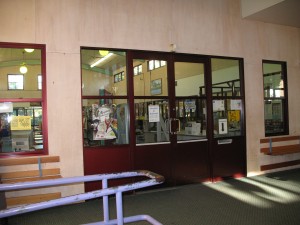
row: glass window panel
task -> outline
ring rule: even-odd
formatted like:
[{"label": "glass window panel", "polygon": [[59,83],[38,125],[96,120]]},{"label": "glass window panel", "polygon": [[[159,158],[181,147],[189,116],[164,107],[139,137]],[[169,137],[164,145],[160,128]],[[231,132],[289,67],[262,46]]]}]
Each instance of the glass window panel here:
[{"label": "glass window panel", "polygon": [[284,97],[284,82],[282,74],[282,69],[280,64],[264,63],[263,62],[264,80],[264,91],[265,97]]},{"label": "glass window panel", "polygon": [[213,96],[239,96],[241,95],[240,90],[240,75],[239,60],[231,59],[212,58],[211,62],[212,64],[212,90]]},{"label": "glass window panel", "polygon": [[8,89],[11,90],[23,90],[23,83],[24,85],[23,77],[24,79],[23,75],[15,75],[9,74],[8,77]]},{"label": "glass window panel", "polygon": [[286,117],[285,112],[287,112],[287,103],[285,99],[285,89],[286,87],[285,82],[285,77],[286,71],[283,71],[284,62],[277,62],[263,61],[263,70],[264,92],[264,99],[265,103],[264,105],[265,127],[265,134],[268,136],[273,135],[284,134],[288,134],[287,126],[288,122]]},{"label": "glass window panel", "polygon": [[105,146],[127,144],[129,143],[129,112],[127,100],[123,99],[101,99],[95,100],[87,99],[83,99],[83,107],[82,111],[83,115],[83,122],[84,144],[85,147]]},{"label": "glass window panel", "polygon": [[134,67],[134,75],[138,75],[138,67]]},{"label": "glass window panel", "polygon": [[36,104],[28,102],[16,103],[2,102],[4,103],[0,103],[0,153],[28,152],[30,152],[43,149],[42,120],[42,108],[39,106],[33,106]]},{"label": "glass window panel", "polygon": [[154,66],[155,68],[159,68],[160,66],[160,61],[159,60],[155,60],[155,65]]},{"label": "glass window panel", "polygon": [[153,70],[154,68],[154,60],[150,60],[148,63],[149,68],[147,69],[149,70]]},{"label": "glass window panel", "polygon": [[242,99],[240,98],[241,94],[240,74],[239,59],[217,58],[211,58],[212,74],[212,85],[213,107],[213,124],[214,128],[213,133],[215,138],[237,136],[241,136],[243,133],[242,115],[243,105]]},{"label": "glass window panel", "polygon": [[[167,96],[168,94],[168,89],[167,70],[167,66],[166,66],[159,69],[151,70],[149,70],[143,73],[139,76],[134,76],[134,95],[137,96]],[[149,61],[141,59],[134,59],[133,64],[134,65],[142,64],[140,65],[145,67],[148,63],[149,66],[153,60]],[[159,60],[154,60],[157,61]]]},{"label": "glass window panel", "polygon": [[[25,51],[23,48],[0,48],[0,72],[3,82],[0,82],[0,94],[1,98],[42,98],[42,92],[37,88],[36,75],[41,73],[41,49],[34,49],[34,51],[30,53]],[[24,65],[27,67],[27,72],[23,74],[20,74],[20,67]],[[14,76],[8,76],[12,74]]]},{"label": "glass window panel", "polygon": [[37,76],[38,80],[38,90],[42,90],[42,75],[39,75]]},{"label": "glass window panel", "polygon": [[[176,116],[180,123],[180,129],[177,134],[177,140],[178,142],[182,141],[195,140],[206,138],[206,101],[202,99],[196,98],[183,98],[176,100]],[[201,96],[205,95],[204,80],[204,64],[200,63],[182,62],[175,62],[175,80],[176,78],[175,89],[176,97],[193,96]]]},{"label": "glass window panel", "polygon": [[96,50],[85,49],[81,50],[82,64],[82,96],[99,96],[103,95],[110,96],[127,96],[127,87],[126,64],[126,53],[121,51],[106,51]]},{"label": "glass window panel", "polygon": [[281,99],[277,100],[265,100],[265,131],[267,135],[269,135],[284,132],[284,121],[283,112],[284,112],[283,108],[284,104],[284,100],[279,100]]},{"label": "glass window panel", "polygon": [[135,124],[136,144],[158,143],[169,142],[169,126],[170,128],[169,121],[169,104],[167,100],[159,99],[154,100],[148,99],[135,99]]},{"label": "glass window panel", "polygon": [[175,86],[176,96],[197,96],[201,95],[199,91],[202,91],[202,95],[205,94],[204,89],[204,65],[201,63],[195,63],[179,62],[175,62],[175,76],[176,84]]},{"label": "glass window panel", "polygon": [[139,66],[135,66],[134,69],[134,75],[138,75],[142,73],[142,65],[137,65]]},{"label": "glass window panel", "polygon": [[214,130],[214,136],[217,137],[240,136],[241,134],[242,136],[241,123],[242,101],[239,99],[225,99],[227,100],[221,99],[215,99],[217,100],[213,100],[213,108]]},{"label": "glass window panel", "polygon": [[180,123],[180,129],[177,134],[177,141],[184,141],[201,139],[206,138],[206,101],[203,99],[190,99],[186,98],[184,99],[176,100],[176,117],[179,119]]}]

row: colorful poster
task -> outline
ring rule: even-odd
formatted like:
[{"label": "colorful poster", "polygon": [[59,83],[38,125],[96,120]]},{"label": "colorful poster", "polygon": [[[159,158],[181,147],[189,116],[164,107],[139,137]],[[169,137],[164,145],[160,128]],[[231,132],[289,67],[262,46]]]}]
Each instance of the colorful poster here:
[{"label": "colorful poster", "polygon": [[232,111],[228,111],[228,120],[229,124],[231,122],[239,122],[240,120],[240,111],[238,110],[230,110]]},{"label": "colorful poster", "polygon": [[93,140],[107,140],[116,139],[117,137],[117,120],[113,118],[112,119],[112,114],[113,110],[108,106],[100,106],[96,104],[92,104],[92,109],[93,117],[92,115],[93,121],[94,132],[93,135]]}]

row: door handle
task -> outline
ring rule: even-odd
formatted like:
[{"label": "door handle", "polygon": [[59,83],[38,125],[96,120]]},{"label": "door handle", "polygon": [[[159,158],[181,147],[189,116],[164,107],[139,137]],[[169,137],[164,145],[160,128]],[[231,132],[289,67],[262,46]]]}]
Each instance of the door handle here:
[{"label": "door handle", "polygon": [[172,118],[169,120],[169,126],[170,134],[177,134],[177,132],[180,132],[180,120],[175,118],[176,119]]}]

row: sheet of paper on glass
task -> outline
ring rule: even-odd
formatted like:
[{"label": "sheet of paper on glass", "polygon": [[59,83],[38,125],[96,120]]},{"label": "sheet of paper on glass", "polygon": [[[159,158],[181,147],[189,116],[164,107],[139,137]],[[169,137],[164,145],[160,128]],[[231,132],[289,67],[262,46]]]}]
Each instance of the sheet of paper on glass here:
[{"label": "sheet of paper on glass", "polygon": [[224,111],[225,109],[224,100],[213,100],[213,111],[215,112],[220,111]]},{"label": "sheet of paper on glass", "polygon": [[241,104],[241,100],[237,100],[233,99],[231,101],[230,99],[231,105],[231,110],[241,110],[242,106]]},{"label": "sheet of paper on glass", "polygon": [[160,114],[159,105],[149,105],[148,108],[148,114],[149,122],[160,122]]},{"label": "sheet of paper on glass", "polygon": [[31,117],[29,116],[13,116],[11,122],[11,130],[31,130]]}]

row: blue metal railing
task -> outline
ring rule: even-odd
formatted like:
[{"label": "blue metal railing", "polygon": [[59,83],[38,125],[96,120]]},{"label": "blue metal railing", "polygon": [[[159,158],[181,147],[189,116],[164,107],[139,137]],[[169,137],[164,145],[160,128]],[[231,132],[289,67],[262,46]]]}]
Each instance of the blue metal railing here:
[{"label": "blue metal railing", "polygon": [[[150,171],[140,170],[139,171],[123,172],[117,173],[103,174],[64,178],[38,181],[26,182],[11,184],[0,184],[0,192],[42,187],[46,187],[53,186],[70,184],[94,181],[102,181],[102,189],[100,190],[84,193],[52,200],[43,202],[25,205],[4,210],[0,210],[0,218],[3,218],[16,215],[34,211],[53,207],[82,201],[96,198],[103,197],[103,221],[94,223],[86,224],[87,225],[123,225],[124,223],[128,223],[145,220],[154,225],[163,225],[149,215],[139,215],[127,217],[123,217],[122,193],[125,192],[160,184],[164,182],[164,177]],[[135,177],[142,177],[140,176],[151,178],[142,181],[113,187],[108,187],[108,180],[115,179]],[[108,196],[114,194],[116,195],[116,201],[117,219],[110,219],[109,212],[109,205]]]}]

